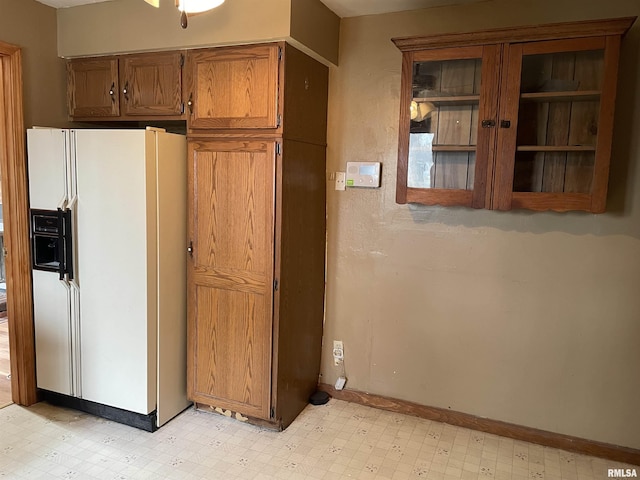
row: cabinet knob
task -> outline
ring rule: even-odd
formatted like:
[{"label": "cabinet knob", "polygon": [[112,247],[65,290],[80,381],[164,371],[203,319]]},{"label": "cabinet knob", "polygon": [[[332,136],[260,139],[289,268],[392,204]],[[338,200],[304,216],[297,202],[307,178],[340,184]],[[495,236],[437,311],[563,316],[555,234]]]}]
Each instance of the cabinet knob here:
[{"label": "cabinet knob", "polygon": [[510,128],[511,124],[512,123],[508,120],[502,120],[500,123],[500,127],[503,128]]},{"label": "cabinet knob", "polygon": [[123,89],[123,95],[124,95],[126,100],[128,100],[129,87],[128,86],[128,82],[127,80]]},{"label": "cabinet knob", "polygon": [[115,83],[112,83],[112,84],[109,90],[109,94],[111,97],[112,102],[115,102]]},{"label": "cabinet knob", "polygon": [[190,113],[193,113],[193,94],[191,93],[187,102],[187,106],[189,107]]},{"label": "cabinet knob", "polygon": [[482,120],[481,124],[483,128],[491,128],[495,126],[495,121],[493,120]]}]

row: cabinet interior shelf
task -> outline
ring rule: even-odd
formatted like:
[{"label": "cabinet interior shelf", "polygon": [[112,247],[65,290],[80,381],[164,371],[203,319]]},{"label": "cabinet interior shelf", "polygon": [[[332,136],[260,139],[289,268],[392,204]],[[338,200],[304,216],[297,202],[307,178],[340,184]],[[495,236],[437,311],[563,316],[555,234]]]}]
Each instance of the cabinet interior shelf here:
[{"label": "cabinet interior shelf", "polygon": [[525,146],[517,146],[516,150],[520,152],[595,152],[596,148],[595,146],[582,145],[560,146],[532,146],[529,145]]},{"label": "cabinet interior shelf", "polygon": [[476,152],[476,145],[432,145],[432,151],[435,152]]},{"label": "cabinet interior shelf", "polygon": [[413,100],[418,103],[429,102],[437,106],[444,105],[471,105],[479,103],[480,95],[458,95],[454,96],[442,96],[420,97],[414,97]]},{"label": "cabinet interior shelf", "polygon": [[522,93],[520,97],[522,101],[542,102],[561,101],[591,101],[600,99],[601,92],[596,90],[586,90],[584,91],[569,91],[547,92],[542,92]]}]

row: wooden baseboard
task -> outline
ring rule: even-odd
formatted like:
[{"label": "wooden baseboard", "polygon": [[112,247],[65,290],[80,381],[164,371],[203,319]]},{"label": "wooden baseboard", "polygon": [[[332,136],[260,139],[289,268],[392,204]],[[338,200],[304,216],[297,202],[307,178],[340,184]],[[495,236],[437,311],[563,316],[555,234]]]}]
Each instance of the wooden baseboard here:
[{"label": "wooden baseboard", "polygon": [[405,414],[510,438],[606,459],[640,466],[640,450],[618,446],[571,436],[508,423],[435,407],[426,406],[406,401],[353,390],[336,390],[333,386],[320,383],[317,388],[328,393],[334,398],[398,413]]}]

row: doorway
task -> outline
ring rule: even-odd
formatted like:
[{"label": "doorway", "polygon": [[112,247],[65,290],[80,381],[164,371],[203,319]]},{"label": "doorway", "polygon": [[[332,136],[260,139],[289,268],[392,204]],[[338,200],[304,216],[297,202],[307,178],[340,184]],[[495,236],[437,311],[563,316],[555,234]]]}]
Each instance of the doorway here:
[{"label": "doorway", "polygon": [[[1,253],[4,252],[4,234],[2,210],[2,190],[0,181],[0,409],[12,403],[10,373],[10,358],[7,311],[6,279],[4,255]],[[0,170],[0,179],[2,174]]]},{"label": "doorway", "polygon": [[0,41],[0,170],[1,174],[4,248],[0,254],[4,255],[6,278],[6,324],[9,343],[11,399],[15,403],[22,405],[31,405],[37,401],[37,394],[35,372],[35,357],[30,257],[28,200],[25,146],[25,133],[23,117],[22,66],[21,51],[19,47]]}]

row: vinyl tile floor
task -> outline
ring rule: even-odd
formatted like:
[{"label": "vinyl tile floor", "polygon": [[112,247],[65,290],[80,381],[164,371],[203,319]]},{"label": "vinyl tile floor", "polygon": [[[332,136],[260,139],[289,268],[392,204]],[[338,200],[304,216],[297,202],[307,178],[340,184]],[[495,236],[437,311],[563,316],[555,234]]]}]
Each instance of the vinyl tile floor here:
[{"label": "vinyl tile floor", "polygon": [[403,415],[332,399],[324,406],[308,406],[289,428],[282,432],[275,432],[212,413],[197,411],[191,407],[153,434],[75,411],[40,403],[28,408],[11,405],[0,410],[0,478],[17,479],[77,479],[81,480],[174,479],[182,480],[205,479],[419,479],[509,479],[586,480],[607,478],[607,469],[635,467],[597,458],[585,456]]}]

